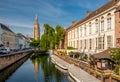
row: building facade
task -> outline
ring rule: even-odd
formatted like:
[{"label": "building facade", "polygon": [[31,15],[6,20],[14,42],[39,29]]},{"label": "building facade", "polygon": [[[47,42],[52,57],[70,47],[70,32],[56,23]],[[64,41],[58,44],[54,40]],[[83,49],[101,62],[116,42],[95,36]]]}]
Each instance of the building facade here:
[{"label": "building facade", "polygon": [[26,37],[22,34],[21,33],[17,33],[17,41],[18,49],[23,49],[31,47],[29,45],[29,40],[26,38],[28,37]]},{"label": "building facade", "polygon": [[11,49],[15,49],[15,43],[16,45],[15,40],[15,34],[11,29],[10,31],[9,27],[5,26],[5,25],[0,23],[0,26],[2,31],[2,35],[1,39],[2,37],[2,42],[4,46],[5,47],[9,47]]},{"label": "building facade", "polygon": [[40,38],[40,30],[38,20],[38,16],[36,16],[36,20],[34,24],[34,39],[36,40]]},{"label": "building facade", "polygon": [[3,32],[0,24],[0,48],[3,44],[2,38]]},{"label": "building facade", "polygon": [[67,34],[66,32],[66,34],[67,40],[66,38],[67,42],[66,40],[66,46],[70,46],[78,49],[78,50],[83,52],[83,51],[87,52],[89,51],[93,51],[97,52],[102,51],[108,48],[120,47],[120,1],[118,0],[112,0],[110,1],[106,4],[101,7],[95,11],[90,13],[91,12],[87,12],[87,16],[82,20],[81,20],[78,22],[74,23],[69,27],[66,29]]}]

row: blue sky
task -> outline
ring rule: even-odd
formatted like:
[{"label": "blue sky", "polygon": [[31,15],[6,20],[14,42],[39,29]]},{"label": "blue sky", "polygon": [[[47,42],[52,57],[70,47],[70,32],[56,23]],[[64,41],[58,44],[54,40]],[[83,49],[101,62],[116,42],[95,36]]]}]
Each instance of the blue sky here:
[{"label": "blue sky", "polygon": [[32,36],[33,32],[33,27],[35,20],[37,14],[38,16],[39,21],[41,32],[42,33],[43,31],[43,24],[47,23],[54,27],[58,24],[62,25],[65,28],[69,27],[71,25],[72,21],[78,20],[78,21],[85,17],[86,15],[86,11],[93,11],[95,10],[106,3],[110,1],[111,0],[0,0],[0,23],[2,23],[8,26],[16,33],[18,33],[19,32],[25,34],[23,35],[27,35]]}]

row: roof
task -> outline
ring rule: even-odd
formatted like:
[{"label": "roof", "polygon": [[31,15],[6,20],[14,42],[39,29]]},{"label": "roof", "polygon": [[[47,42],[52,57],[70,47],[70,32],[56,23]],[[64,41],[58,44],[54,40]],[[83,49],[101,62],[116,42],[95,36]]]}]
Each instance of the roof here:
[{"label": "roof", "polygon": [[26,38],[26,37],[21,33],[17,33],[17,36],[23,38],[27,39]]},{"label": "roof", "polygon": [[0,24],[2,29],[10,32],[15,33],[10,29],[8,29],[10,28],[5,25],[1,23]]},{"label": "roof", "polygon": [[110,52],[112,50],[116,50],[118,48],[110,48],[104,51],[99,53],[93,54],[93,57],[99,59],[111,59],[109,51]]},{"label": "roof", "polygon": [[111,1],[99,8],[98,9],[91,13],[83,19],[81,20],[73,26],[68,27],[66,30],[67,30],[76,26],[82,23],[95,16],[99,14],[112,7],[116,5],[119,0],[111,0]]},{"label": "roof", "polygon": [[119,5],[116,9],[116,12],[120,11],[120,7]]}]

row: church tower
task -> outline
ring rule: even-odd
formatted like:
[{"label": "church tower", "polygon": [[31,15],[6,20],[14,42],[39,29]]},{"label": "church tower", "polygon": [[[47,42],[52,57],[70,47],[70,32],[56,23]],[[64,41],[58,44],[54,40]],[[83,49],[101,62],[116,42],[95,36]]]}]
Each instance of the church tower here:
[{"label": "church tower", "polygon": [[34,24],[34,38],[36,41],[39,37],[40,39],[40,30],[38,20],[38,16],[36,16],[36,20]]}]

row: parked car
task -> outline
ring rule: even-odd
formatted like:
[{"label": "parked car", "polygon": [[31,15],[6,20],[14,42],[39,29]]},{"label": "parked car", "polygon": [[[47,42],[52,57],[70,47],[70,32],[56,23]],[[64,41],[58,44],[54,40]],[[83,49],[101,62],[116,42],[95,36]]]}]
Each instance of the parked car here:
[{"label": "parked car", "polygon": [[6,54],[10,53],[10,49],[8,48],[2,48],[4,49],[0,49],[0,53],[2,54]]}]

